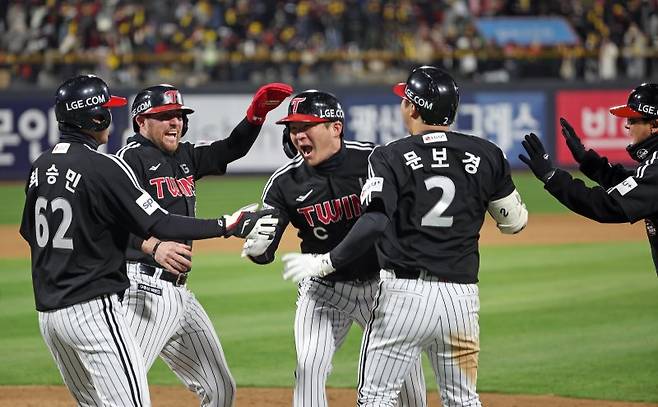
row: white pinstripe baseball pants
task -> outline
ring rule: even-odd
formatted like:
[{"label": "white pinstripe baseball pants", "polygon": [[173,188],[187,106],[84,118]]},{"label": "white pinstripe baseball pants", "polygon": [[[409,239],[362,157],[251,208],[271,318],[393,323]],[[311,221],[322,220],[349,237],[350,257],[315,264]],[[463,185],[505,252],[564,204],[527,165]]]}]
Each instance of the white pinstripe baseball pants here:
[{"label": "white pinstripe baseball pants", "polygon": [[[374,296],[377,289],[377,279],[366,282],[327,282],[317,278],[309,278],[301,282],[299,287],[295,320],[295,339],[297,355],[296,382],[293,401],[294,407],[327,407],[326,380],[332,369],[331,361],[335,352],[344,341],[353,322],[364,328],[369,319]],[[426,405],[426,390],[420,360],[418,357],[415,364],[410,365],[399,395],[400,407],[418,407]]]},{"label": "white pinstripe baseball pants", "polygon": [[233,405],[236,389],[235,382],[228,368],[221,344],[209,317],[192,292],[184,286],[175,286],[154,276],[140,274],[135,263],[128,263],[127,267],[131,285],[124,295],[122,303],[124,307],[126,319],[132,329],[143,352],[146,368],[149,369],[159,355],[187,388],[198,395],[202,407],[229,407]]},{"label": "white pinstripe baseball pants", "polygon": [[137,343],[123,317],[122,307],[115,295],[107,295],[54,311],[39,312],[39,324],[42,335],[57,365],[66,385],[80,406],[137,406],[146,407],[151,405],[144,362]]},{"label": "white pinstripe baseball pants", "polygon": [[362,345],[359,369],[359,406],[377,407],[394,406],[396,397],[402,384],[403,379],[423,350],[427,352],[434,371],[443,407],[481,407],[476,388],[479,347],[479,293],[477,284],[460,284],[441,282],[431,277],[416,280],[406,279],[395,279],[394,274],[383,270],[373,310],[373,317],[366,329]]}]

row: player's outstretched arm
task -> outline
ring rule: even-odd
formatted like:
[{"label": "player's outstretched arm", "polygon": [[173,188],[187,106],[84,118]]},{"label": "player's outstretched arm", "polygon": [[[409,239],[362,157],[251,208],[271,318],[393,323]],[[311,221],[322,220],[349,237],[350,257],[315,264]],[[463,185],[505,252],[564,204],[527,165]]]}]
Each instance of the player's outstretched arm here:
[{"label": "player's outstretched arm", "polygon": [[531,133],[525,137],[522,144],[529,156],[519,155],[520,159],[529,166],[537,178],[544,182],[546,190],[572,211],[599,222],[612,223],[622,223],[630,221],[618,202],[601,187],[589,188],[580,180],[572,178],[568,172],[555,168],[542,143],[535,134]]},{"label": "player's outstretched arm", "polygon": [[617,184],[633,173],[619,164],[611,165],[606,157],[602,157],[594,150],[585,148],[576,132],[566,119],[560,117],[561,132],[565,140],[566,144],[575,160],[579,163],[580,169],[587,177],[603,186],[605,188],[609,188]]},{"label": "player's outstretched arm", "polygon": [[328,253],[322,254],[310,254],[288,253],[281,257],[284,264],[283,278],[298,282],[307,277],[323,277],[350,262],[370,249],[376,241],[384,232],[389,223],[389,219],[383,212],[375,211],[368,211],[360,217],[342,241]]},{"label": "player's outstretched arm", "polygon": [[[271,219],[279,221],[276,217],[276,211],[271,209],[259,210],[255,210],[258,204],[252,204],[238,210],[232,214],[223,216],[217,219],[199,219],[171,214],[159,217],[149,230],[148,234],[162,240],[195,240],[204,239],[222,236],[227,237],[235,236],[241,238],[248,237],[256,225],[258,220],[263,217],[268,215],[272,215]],[[273,226],[270,233],[274,233]]]},{"label": "player's outstretched arm", "polygon": [[197,178],[210,174],[224,174],[228,164],[245,156],[254,144],[259,134],[268,112],[277,107],[292,93],[292,87],[282,83],[270,83],[258,89],[247,111],[246,116],[231,132],[229,136],[216,141],[208,145],[198,145],[189,147],[194,158]]}]

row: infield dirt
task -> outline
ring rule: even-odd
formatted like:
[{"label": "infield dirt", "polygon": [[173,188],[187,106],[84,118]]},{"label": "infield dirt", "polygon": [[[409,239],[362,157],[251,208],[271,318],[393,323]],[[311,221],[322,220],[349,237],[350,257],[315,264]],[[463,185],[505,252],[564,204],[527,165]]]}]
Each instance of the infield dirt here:
[{"label": "infield dirt", "polygon": [[[519,395],[483,394],[481,398],[484,405],[488,407],[658,407],[656,403],[637,403],[579,399],[574,399],[544,395],[539,396]],[[74,405],[74,401],[63,386],[2,386],[0,390],[0,407],[35,407],[40,406],[61,407]],[[292,403],[292,389],[286,388],[238,388],[237,397],[235,407],[289,407]],[[150,386],[152,403],[154,407],[167,407],[198,406],[198,402],[195,396],[181,385],[177,387],[161,386]],[[356,392],[352,389],[328,389],[329,405],[333,407],[347,407],[356,405]],[[429,394],[428,405],[433,406],[440,406],[437,394],[434,392]]]},{"label": "infield dirt", "polygon": [[[499,232],[491,219],[487,218],[483,227],[480,240],[481,245],[520,245],[574,243],[584,243],[614,241],[638,241],[646,238],[643,221],[633,225],[623,224],[600,224],[577,215],[571,214],[531,214],[527,228],[517,235],[504,235]],[[29,248],[19,234],[17,225],[0,226],[0,239],[3,243],[0,247],[0,258],[21,258],[29,256]],[[204,253],[215,252],[240,254],[243,240],[234,238],[226,239],[220,238],[198,241],[194,245],[194,251]],[[294,229],[288,227],[280,245],[280,251],[299,251],[299,242]]]}]

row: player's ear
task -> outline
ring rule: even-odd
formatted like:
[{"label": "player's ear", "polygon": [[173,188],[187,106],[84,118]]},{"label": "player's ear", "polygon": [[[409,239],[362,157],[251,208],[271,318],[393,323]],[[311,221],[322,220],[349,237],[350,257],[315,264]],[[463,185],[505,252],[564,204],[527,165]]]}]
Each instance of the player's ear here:
[{"label": "player's ear", "polygon": [[649,122],[650,126],[650,131],[651,135],[658,135],[658,119],[654,119]]},{"label": "player's ear", "polygon": [[410,105],[412,110],[411,115],[411,116],[414,120],[419,118],[420,117],[420,113],[416,107],[416,106],[411,103],[408,104]]},{"label": "player's ear", "polygon": [[332,124],[332,126],[337,134],[339,135],[342,134],[343,128],[343,123],[339,121],[334,121]]},{"label": "player's ear", "polygon": [[144,115],[139,115],[135,117],[135,122],[136,120],[137,125],[141,127],[141,126],[145,121],[146,119]]}]

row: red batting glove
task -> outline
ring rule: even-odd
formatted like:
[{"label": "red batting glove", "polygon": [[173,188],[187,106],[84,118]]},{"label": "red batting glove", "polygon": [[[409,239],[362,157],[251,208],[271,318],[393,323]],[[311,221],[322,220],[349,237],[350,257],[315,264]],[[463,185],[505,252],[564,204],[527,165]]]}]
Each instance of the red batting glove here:
[{"label": "red batting glove", "polygon": [[259,88],[254,97],[247,111],[247,120],[251,123],[257,125],[262,125],[268,112],[274,109],[280,105],[282,101],[292,94],[293,90],[290,85],[282,83],[270,83]]}]

